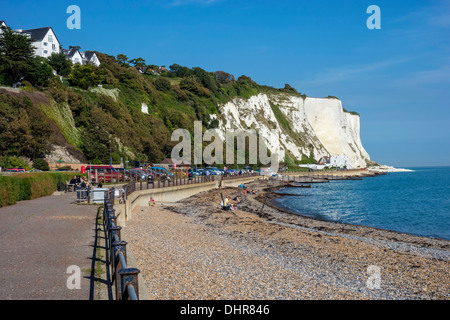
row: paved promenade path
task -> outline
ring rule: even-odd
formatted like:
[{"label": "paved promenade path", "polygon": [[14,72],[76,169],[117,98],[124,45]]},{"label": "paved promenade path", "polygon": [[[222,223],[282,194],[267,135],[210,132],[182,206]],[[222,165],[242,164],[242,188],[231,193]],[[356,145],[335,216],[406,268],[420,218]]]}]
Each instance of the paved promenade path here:
[{"label": "paved promenade path", "polygon": [[[97,238],[97,205],[76,205],[76,193],[67,193],[26,201],[22,201],[12,206],[0,208],[0,300],[89,300],[108,299],[107,285],[98,285],[106,282],[104,278],[105,272],[97,270],[102,258],[100,241],[101,236]],[[68,289],[67,282],[73,272],[67,273],[68,267],[73,265],[78,266],[80,271],[80,289]]]}]

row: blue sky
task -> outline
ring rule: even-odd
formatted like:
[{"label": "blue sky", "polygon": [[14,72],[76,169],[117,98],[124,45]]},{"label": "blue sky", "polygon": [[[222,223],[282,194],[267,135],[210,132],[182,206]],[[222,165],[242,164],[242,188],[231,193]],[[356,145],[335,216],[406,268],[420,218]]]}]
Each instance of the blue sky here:
[{"label": "blue sky", "polygon": [[[95,50],[113,55],[124,53],[130,58],[143,57],[148,64],[169,65],[176,63],[190,67],[200,67],[208,71],[224,70],[238,77],[244,73],[259,83],[275,87],[283,87],[286,82],[299,91],[313,97],[338,96],[347,110],[355,110],[361,114],[361,135],[363,144],[373,160],[389,165],[402,166],[450,165],[450,1],[351,0],[295,1],[198,0],[112,1],[15,1],[3,0],[0,5],[0,20],[4,20],[14,29],[24,29],[52,26],[63,46],[78,45],[84,50]],[[373,3],[381,8],[381,30],[369,30],[365,24],[369,16],[365,11]],[[81,30],[69,30],[66,25],[68,6],[75,4],[81,8]]]}]

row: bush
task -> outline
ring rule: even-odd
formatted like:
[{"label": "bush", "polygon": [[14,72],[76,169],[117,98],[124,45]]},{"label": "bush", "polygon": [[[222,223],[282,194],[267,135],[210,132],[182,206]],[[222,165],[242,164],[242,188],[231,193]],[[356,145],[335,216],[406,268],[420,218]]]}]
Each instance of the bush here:
[{"label": "bush", "polygon": [[68,181],[73,177],[73,173],[53,172],[49,173],[32,173],[18,174],[7,176],[0,176],[0,207],[16,204],[17,201],[35,199],[41,197],[50,195],[57,190],[58,182],[66,183]]},{"label": "bush", "polygon": [[72,68],[72,72],[69,74],[68,79],[71,86],[75,86],[83,89],[87,89],[90,87],[95,87],[103,81],[104,75],[104,70],[97,67],[93,65],[81,65],[77,64]]},{"label": "bush", "polygon": [[48,171],[50,170],[48,162],[44,159],[38,158],[39,159],[35,159],[33,163],[33,168],[44,171]]},{"label": "bush", "polygon": [[4,169],[13,168],[22,168],[27,170],[27,171],[31,169],[31,168],[27,161],[21,157],[11,156],[0,157],[0,167]]},{"label": "bush", "polygon": [[170,91],[171,89],[171,84],[169,80],[165,78],[159,77],[154,82],[154,86],[155,86],[157,90],[164,92]]}]

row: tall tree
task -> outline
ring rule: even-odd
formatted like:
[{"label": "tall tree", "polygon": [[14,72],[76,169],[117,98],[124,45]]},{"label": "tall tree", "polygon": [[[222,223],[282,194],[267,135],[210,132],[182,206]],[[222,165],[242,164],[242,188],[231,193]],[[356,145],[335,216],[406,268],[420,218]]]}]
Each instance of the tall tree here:
[{"label": "tall tree", "polygon": [[33,60],[34,48],[32,44],[32,40],[27,35],[15,32],[9,27],[2,27],[2,32],[0,35],[0,74],[2,74],[5,84],[11,85],[21,80],[26,73],[30,70]]},{"label": "tall tree", "polygon": [[69,59],[67,59],[63,52],[59,53],[54,53],[48,58],[50,66],[52,66],[56,71],[59,75],[65,77],[69,75],[71,71],[72,63]]},{"label": "tall tree", "polygon": [[146,65],[145,63],[145,59],[144,59],[140,57],[139,58],[133,59],[129,61],[131,63],[135,66],[133,67],[140,68],[142,71]]},{"label": "tall tree", "polygon": [[119,63],[124,66],[127,65],[128,65],[128,57],[124,54],[118,54],[116,58]]},{"label": "tall tree", "polygon": [[38,56],[32,59],[31,67],[24,76],[26,80],[30,81],[34,86],[38,86],[47,87],[49,82],[50,78],[54,77],[52,68],[49,63],[47,59]]},{"label": "tall tree", "polygon": [[90,64],[84,65],[75,64],[71,72],[68,77],[69,82],[71,86],[76,86],[83,89],[87,89],[90,87],[95,87],[103,81],[104,73],[103,69]]}]

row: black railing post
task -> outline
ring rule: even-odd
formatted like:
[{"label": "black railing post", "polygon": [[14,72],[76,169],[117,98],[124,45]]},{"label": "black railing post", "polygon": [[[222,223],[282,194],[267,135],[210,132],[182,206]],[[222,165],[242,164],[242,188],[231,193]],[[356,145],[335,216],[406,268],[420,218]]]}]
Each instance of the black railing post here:
[{"label": "black railing post", "polygon": [[[117,298],[121,300],[138,299],[139,297],[138,275],[140,272],[137,268],[127,268],[119,271],[120,283],[120,297]],[[132,292],[130,295],[130,291]]]}]

